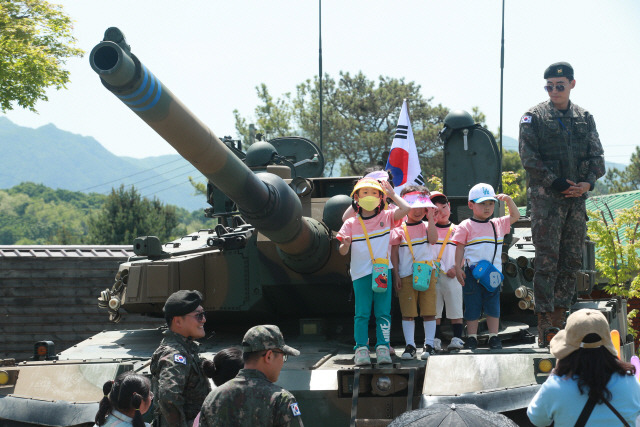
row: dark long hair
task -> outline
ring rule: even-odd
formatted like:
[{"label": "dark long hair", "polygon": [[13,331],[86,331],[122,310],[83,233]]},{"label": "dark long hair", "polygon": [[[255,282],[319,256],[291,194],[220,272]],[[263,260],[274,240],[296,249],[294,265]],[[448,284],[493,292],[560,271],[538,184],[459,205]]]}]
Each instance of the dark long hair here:
[{"label": "dark long hair", "polygon": [[95,423],[99,426],[105,424],[107,415],[111,413],[114,409],[124,413],[135,408],[135,414],[132,420],[133,427],[146,427],[139,409],[143,401],[149,397],[150,389],[150,383],[147,378],[139,374],[129,371],[119,375],[114,381],[108,381],[104,383],[103,388],[104,397],[100,402],[98,411],[95,418]]},{"label": "dark long hair", "polygon": [[[629,363],[624,362],[619,359],[610,352],[603,346],[596,348],[582,348],[575,351],[563,359],[557,361],[555,369],[555,374],[559,376],[578,377],[578,387],[581,394],[584,394],[586,388],[588,391],[588,396],[595,398],[597,403],[603,403],[605,400],[610,401],[612,397],[611,393],[606,387],[610,379],[613,374],[628,375],[635,375],[635,367]],[[585,337],[584,342],[594,342],[600,340],[599,336],[595,334],[590,334]],[[595,335],[595,337],[591,338],[590,335]]]},{"label": "dark long hair", "polygon": [[220,351],[214,356],[213,361],[208,360],[204,360],[202,364],[205,375],[213,379],[216,386],[220,386],[231,379],[235,377],[244,364],[242,351],[236,347],[229,347]]}]

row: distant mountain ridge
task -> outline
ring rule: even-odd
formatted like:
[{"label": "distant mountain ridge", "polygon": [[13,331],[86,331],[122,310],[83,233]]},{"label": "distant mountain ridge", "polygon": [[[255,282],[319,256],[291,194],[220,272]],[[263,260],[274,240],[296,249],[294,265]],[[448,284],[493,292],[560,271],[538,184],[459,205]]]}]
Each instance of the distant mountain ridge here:
[{"label": "distant mountain ridge", "polygon": [[77,191],[108,194],[112,187],[119,187],[122,183],[127,187],[134,185],[141,195],[150,198],[156,197],[164,203],[178,206],[191,211],[202,209],[207,206],[204,196],[194,196],[194,190],[188,180],[189,175],[197,181],[205,181],[204,177],[187,161],[178,155],[168,155],[139,159],[117,156],[108,151],[96,139],[61,130],[51,124],[34,129],[17,125],[4,116],[0,116],[0,188],[5,189],[27,181],[44,184],[49,187]]},{"label": "distant mountain ridge", "polygon": [[[0,116],[0,188],[5,189],[27,181],[43,184],[51,188],[108,194],[113,187],[119,187],[122,183],[127,187],[134,185],[141,195],[150,198],[156,197],[164,203],[178,206],[191,211],[203,209],[208,206],[203,196],[195,196],[193,188],[188,180],[189,175],[199,182],[207,181],[190,163],[177,154],[143,158],[139,159],[123,156],[117,156],[108,151],[94,138],[75,134],[59,129],[52,123],[35,129],[16,125],[4,116]],[[518,150],[518,140],[504,135],[504,150]],[[627,165],[605,161],[607,169],[615,168],[624,169]]]}]

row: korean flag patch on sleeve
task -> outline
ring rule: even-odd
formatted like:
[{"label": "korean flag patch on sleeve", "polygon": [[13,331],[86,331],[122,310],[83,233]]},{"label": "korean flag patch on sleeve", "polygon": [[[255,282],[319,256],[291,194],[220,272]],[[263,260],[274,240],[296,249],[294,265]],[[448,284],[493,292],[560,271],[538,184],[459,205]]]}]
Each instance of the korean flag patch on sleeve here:
[{"label": "korean flag patch on sleeve", "polygon": [[521,123],[531,123],[532,119],[532,116],[530,115],[523,115],[521,119]]},{"label": "korean flag patch on sleeve", "polygon": [[294,417],[295,416],[300,416],[301,414],[301,412],[298,406],[298,403],[291,403],[289,406]]},{"label": "korean flag patch on sleeve", "polygon": [[183,356],[180,354],[175,354],[174,357],[174,362],[179,363],[186,365],[187,363],[187,359]]}]

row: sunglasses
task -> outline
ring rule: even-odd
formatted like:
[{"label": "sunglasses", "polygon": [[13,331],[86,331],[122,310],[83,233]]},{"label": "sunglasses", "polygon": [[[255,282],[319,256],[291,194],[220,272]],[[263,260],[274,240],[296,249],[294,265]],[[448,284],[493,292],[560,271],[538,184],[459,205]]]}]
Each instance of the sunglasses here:
[{"label": "sunglasses", "polygon": [[[281,350],[275,349],[270,350],[275,353],[277,353],[282,354],[283,358],[283,362],[286,362],[288,358],[288,356],[286,353]],[[267,352],[266,352],[262,355],[265,356],[266,356]]]},{"label": "sunglasses", "polygon": [[[193,317],[197,320],[201,322],[202,321],[206,318],[206,314],[203,310],[203,312],[198,312],[200,313],[193,314]],[[191,316],[191,314],[187,314],[190,316]]]},{"label": "sunglasses", "polygon": [[[557,84],[556,86],[555,84],[555,89],[559,92],[563,92],[565,89],[565,85],[563,84]],[[545,91],[549,92],[550,93],[553,91],[554,87],[553,85],[547,85],[543,87]]]}]

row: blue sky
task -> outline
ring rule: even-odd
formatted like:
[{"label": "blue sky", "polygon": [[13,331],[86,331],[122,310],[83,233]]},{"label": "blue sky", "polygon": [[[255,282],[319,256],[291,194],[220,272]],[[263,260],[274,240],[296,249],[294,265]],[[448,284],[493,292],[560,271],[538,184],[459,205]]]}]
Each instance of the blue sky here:
[{"label": "blue sky", "polygon": [[[318,74],[318,2],[294,0],[183,1],[153,0],[67,1],[58,1],[75,22],[74,33],[87,56],[67,62],[72,81],[67,90],[49,92],[49,101],[37,104],[39,115],[17,109],[5,115],[21,126],[37,127],[51,122],[61,129],[93,137],[114,154],[139,158],[174,153],[173,149],[103,88],[88,64],[88,52],[102,37],[106,27],[118,26],[141,61],[219,136],[236,136],[232,111],[236,109],[250,118],[257,103],[255,87],[264,82],[274,96],[294,91],[297,84]],[[495,132],[499,124],[501,0],[400,1],[322,1],[323,70],[335,78],[339,71],[362,72],[372,80],[381,75],[401,78],[421,84],[423,95],[452,109],[467,109],[477,106],[486,114],[489,128]],[[574,66],[577,83],[571,99],[594,114],[608,162],[627,163],[637,141],[633,116],[640,94],[640,86],[634,77],[640,68],[640,3],[635,0],[596,1],[592,0],[537,0],[528,2],[507,0],[505,29],[504,134],[517,139],[519,118],[529,107],[545,100],[543,71],[550,63],[565,60]]]}]

